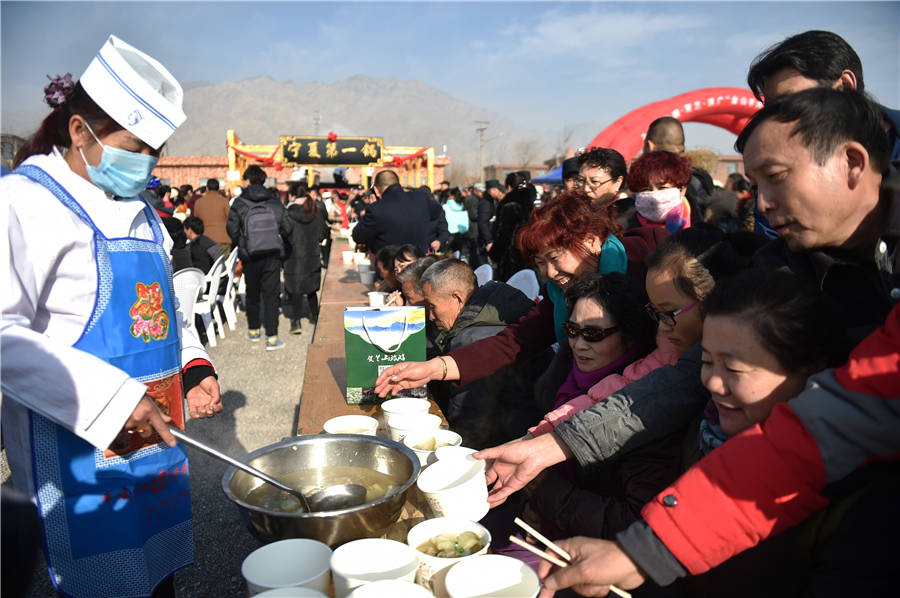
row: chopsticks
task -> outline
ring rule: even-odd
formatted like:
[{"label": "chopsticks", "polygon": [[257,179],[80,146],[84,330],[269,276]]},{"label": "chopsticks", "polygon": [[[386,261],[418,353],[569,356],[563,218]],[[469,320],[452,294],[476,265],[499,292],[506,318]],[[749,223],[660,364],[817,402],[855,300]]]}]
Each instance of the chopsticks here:
[{"label": "chopsticks", "polygon": [[[525,531],[544,544],[551,550],[566,560],[561,560],[557,557],[540,550],[515,536],[511,535],[508,539],[517,545],[550,562],[559,567],[564,567],[568,565],[572,558],[568,553],[553,542],[544,536],[524,521],[517,517],[514,522]],[[622,598],[632,598],[631,594],[621,589],[614,585],[610,585],[610,591]]]}]

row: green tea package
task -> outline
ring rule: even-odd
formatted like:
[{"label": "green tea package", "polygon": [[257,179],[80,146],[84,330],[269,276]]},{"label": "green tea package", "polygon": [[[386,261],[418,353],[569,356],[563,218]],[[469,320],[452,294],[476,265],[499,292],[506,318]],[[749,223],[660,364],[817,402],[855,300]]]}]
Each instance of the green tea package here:
[{"label": "green tea package", "polygon": [[[373,389],[378,375],[390,366],[406,361],[425,361],[425,308],[420,306],[360,307],[345,307],[344,316],[346,368],[347,376],[346,400],[348,404],[376,403],[380,401]],[[425,387],[403,390],[397,396],[409,396],[424,397],[427,393]]]}]

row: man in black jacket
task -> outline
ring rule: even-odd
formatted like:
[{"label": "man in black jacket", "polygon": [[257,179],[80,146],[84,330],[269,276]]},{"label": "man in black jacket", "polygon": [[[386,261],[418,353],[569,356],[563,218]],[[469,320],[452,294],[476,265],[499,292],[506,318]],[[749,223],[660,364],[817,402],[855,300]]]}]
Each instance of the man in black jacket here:
[{"label": "man in black jacket", "polygon": [[[248,339],[255,342],[260,340],[260,294],[263,302],[266,336],[266,350],[279,350],[285,345],[277,336],[281,262],[284,254],[284,241],[290,238],[292,227],[291,220],[286,218],[284,205],[265,188],[266,174],[259,166],[251,165],[244,172],[243,179],[248,184],[232,205],[226,225],[228,233],[239,252],[238,256],[242,261],[247,290]],[[281,248],[251,255],[248,251],[248,240],[245,219],[252,208],[261,204],[265,205],[274,215],[281,241]]]},{"label": "man in black jacket", "polygon": [[[374,178],[373,192],[379,200],[369,206],[353,231],[354,242],[365,244],[369,250],[376,253],[382,248],[388,245],[416,244],[423,252],[435,250],[448,240],[449,236],[442,208],[425,193],[419,190],[404,191],[396,173],[389,170],[379,172]],[[443,221],[443,231],[439,230],[432,234],[436,224]],[[432,236],[438,237],[433,241]]]},{"label": "man in black jacket", "polygon": [[192,266],[201,270],[205,273],[208,273],[214,263],[222,254],[220,246],[210,238],[204,235],[205,226],[202,220],[194,215],[186,218],[183,224],[184,230],[188,240]]}]

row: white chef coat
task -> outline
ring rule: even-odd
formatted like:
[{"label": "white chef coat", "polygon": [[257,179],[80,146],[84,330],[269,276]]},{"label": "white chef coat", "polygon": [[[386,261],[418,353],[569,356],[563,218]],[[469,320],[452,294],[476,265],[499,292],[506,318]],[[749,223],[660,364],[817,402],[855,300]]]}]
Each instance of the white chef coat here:
[{"label": "white chef coat", "polygon": [[[2,417],[4,438],[15,486],[32,494],[28,408],[61,425],[100,449],[106,448],[118,434],[146,390],[146,386],[101,359],[73,347],[90,319],[96,297],[98,280],[92,229],[42,185],[20,176],[0,177],[0,230],[5,238],[0,243],[0,267],[4,273],[0,298],[0,381],[4,398]],[[26,162],[44,170],[71,194],[107,238],[126,237],[153,239],[152,229],[142,209],[146,206],[140,199],[116,200],[71,170],[58,150],[50,154],[30,157]],[[209,359],[199,340],[190,331],[176,299],[178,330],[182,345],[182,367],[195,358]],[[163,226],[166,253],[173,245]]]}]

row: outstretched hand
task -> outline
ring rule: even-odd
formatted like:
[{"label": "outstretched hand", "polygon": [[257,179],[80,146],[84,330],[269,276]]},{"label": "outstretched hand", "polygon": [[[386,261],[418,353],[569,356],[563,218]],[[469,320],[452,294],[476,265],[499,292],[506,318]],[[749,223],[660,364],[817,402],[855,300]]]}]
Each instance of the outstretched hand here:
[{"label": "outstretched hand", "polygon": [[191,418],[195,419],[212,417],[223,410],[218,382],[214,376],[208,376],[186,393],[187,404]]},{"label": "outstretched hand", "polygon": [[[389,393],[395,393],[400,390],[419,387],[432,380],[441,379],[443,371],[439,358],[424,362],[406,362],[389,367],[378,376],[375,386],[375,391],[380,397],[384,397]],[[451,362],[450,358],[444,357],[447,363]]]},{"label": "outstretched hand", "polygon": [[538,573],[543,582],[543,588],[538,598],[551,598],[555,591],[570,587],[583,596],[606,596],[610,591],[611,584],[623,589],[632,589],[638,587],[646,580],[645,576],[628,556],[616,543],[604,540],[579,537],[554,542],[572,557],[568,566],[561,568],[544,561],[540,562]]},{"label": "outstretched hand", "polygon": [[492,508],[502,504],[510,495],[524,487],[549,466],[562,462],[572,456],[570,450],[553,433],[541,435],[533,439],[514,441],[475,453],[474,458],[491,460],[485,475],[488,485],[492,485],[488,497],[488,502]]}]

